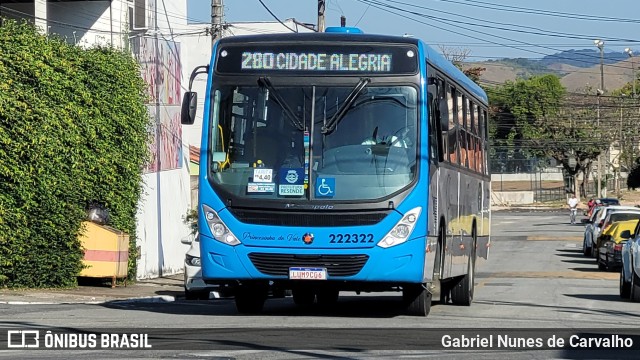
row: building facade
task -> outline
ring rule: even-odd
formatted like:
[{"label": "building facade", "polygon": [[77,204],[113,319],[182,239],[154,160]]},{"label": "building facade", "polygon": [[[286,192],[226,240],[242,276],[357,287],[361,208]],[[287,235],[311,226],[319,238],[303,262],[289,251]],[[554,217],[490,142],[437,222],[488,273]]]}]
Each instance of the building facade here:
[{"label": "building facade", "polygon": [[184,256],[187,249],[179,240],[189,235],[190,229],[182,220],[191,206],[189,178],[189,157],[188,144],[183,141],[182,128],[180,121],[180,106],[186,70],[182,63],[183,51],[178,39],[187,27],[186,1],[151,0],[74,1],[54,0],[13,0],[9,2],[0,1],[0,17],[29,21],[34,23],[42,33],[63,38],[68,42],[82,47],[111,46],[131,50],[140,65],[141,75],[148,85],[149,99],[148,107],[152,121],[150,150],[152,155],[143,177],[143,195],[138,207],[136,243],[139,256],[137,260],[137,279],[148,278],[183,272]]}]

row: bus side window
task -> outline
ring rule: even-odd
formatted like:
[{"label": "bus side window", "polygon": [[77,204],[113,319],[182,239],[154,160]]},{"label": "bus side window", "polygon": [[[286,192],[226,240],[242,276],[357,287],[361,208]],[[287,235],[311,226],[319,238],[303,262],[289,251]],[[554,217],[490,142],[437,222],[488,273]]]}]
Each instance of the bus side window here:
[{"label": "bus side window", "polygon": [[447,133],[442,135],[447,137],[448,150],[449,156],[449,161],[454,164],[459,164],[458,148],[457,129],[457,125],[455,119],[456,115],[455,114],[455,90],[450,86],[446,86],[446,95],[448,106],[448,120],[449,124]]},{"label": "bus side window", "polygon": [[430,89],[427,95],[428,99],[429,125],[429,156],[431,161],[435,163],[439,162],[440,145],[442,140],[440,134],[438,134],[439,128],[437,121],[438,113],[438,107],[435,95],[430,86]]},{"label": "bus side window", "polygon": [[481,138],[483,145],[483,161],[484,175],[488,175],[490,171],[489,170],[488,159],[489,155],[488,150],[489,152],[488,143],[488,119],[486,110],[482,109],[480,113],[481,117],[482,126],[483,130],[481,134]]},{"label": "bus side window", "polygon": [[478,110],[478,105],[473,103],[473,135],[475,136],[476,146],[475,145],[476,151],[476,171],[482,174],[482,142],[480,130],[480,120]]},{"label": "bus side window", "polygon": [[465,110],[466,119],[465,123],[467,126],[467,139],[468,157],[469,169],[476,171],[476,161],[475,141],[474,120],[471,106],[472,104],[469,98],[465,98],[465,102],[466,112]]},{"label": "bus side window", "polygon": [[456,100],[457,112],[456,110],[457,117],[459,145],[460,157],[460,165],[463,167],[468,168],[467,149],[469,148],[467,147],[466,130],[464,104],[464,99],[461,93],[456,92]]},{"label": "bus side window", "polygon": [[443,134],[441,123],[441,117],[445,116],[443,111],[440,110],[441,101],[444,97],[444,84],[442,80],[437,78],[433,78],[429,80],[433,83],[429,87],[428,93],[429,115],[429,129],[430,153],[431,159],[435,162],[443,162],[449,160],[448,151],[445,150],[448,142],[446,138]]}]

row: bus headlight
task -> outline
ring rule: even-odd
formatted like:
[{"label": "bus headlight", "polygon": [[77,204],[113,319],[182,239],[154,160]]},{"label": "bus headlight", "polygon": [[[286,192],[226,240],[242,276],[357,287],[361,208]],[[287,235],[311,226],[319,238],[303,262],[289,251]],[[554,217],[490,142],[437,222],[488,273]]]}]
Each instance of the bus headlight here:
[{"label": "bus headlight", "polygon": [[422,208],[421,207],[417,207],[407,212],[404,216],[386,235],[377,245],[384,248],[388,248],[405,242],[409,237],[413,230],[421,212]]},{"label": "bus headlight", "polygon": [[215,240],[219,241],[226,244],[234,246],[241,243],[222,221],[219,217],[217,213],[211,208],[203,204],[203,209],[205,216],[206,221],[209,228]]}]

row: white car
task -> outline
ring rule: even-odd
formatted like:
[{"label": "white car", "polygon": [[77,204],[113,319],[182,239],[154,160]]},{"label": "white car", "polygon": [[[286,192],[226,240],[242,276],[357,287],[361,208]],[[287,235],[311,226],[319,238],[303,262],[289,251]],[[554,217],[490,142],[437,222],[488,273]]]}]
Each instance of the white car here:
[{"label": "white car", "polygon": [[619,206],[616,205],[612,206],[605,206],[600,208],[587,220],[583,242],[583,252],[585,256],[594,257],[596,256],[595,247],[596,241],[602,230],[606,226],[605,221],[612,212],[629,212],[640,213],[640,209],[632,206]]},{"label": "white car", "polygon": [[203,281],[201,273],[200,248],[199,236],[196,234],[184,238],[180,241],[184,244],[191,245],[185,256],[184,282],[185,296],[186,300],[209,300],[211,293],[214,289]]},{"label": "white car", "polygon": [[624,299],[630,299],[635,302],[640,302],[640,223],[633,233],[628,234],[631,238],[624,242],[621,253],[622,263],[620,278],[620,296]]}]

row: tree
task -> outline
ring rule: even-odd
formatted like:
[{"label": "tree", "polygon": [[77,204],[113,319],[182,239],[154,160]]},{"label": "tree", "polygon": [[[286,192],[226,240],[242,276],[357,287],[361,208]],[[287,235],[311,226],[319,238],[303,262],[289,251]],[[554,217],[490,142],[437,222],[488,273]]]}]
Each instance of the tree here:
[{"label": "tree", "polygon": [[[594,110],[586,101],[592,101],[588,96],[568,96],[558,77],[554,75],[542,75],[514,81],[509,81],[502,85],[488,90],[491,116],[494,121],[495,145],[507,150],[508,156],[513,156],[517,153],[525,157],[552,157],[562,164],[564,172],[573,179],[582,172],[587,178],[591,163],[604,148],[603,143],[593,137],[600,133],[593,129]],[[576,184],[568,184],[569,190],[576,191]]]},{"label": "tree", "polygon": [[637,158],[635,164],[629,173],[627,180],[627,186],[629,189],[633,189],[640,188],[640,158]]},{"label": "tree", "polygon": [[450,61],[464,73],[468,77],[474,82],[479,83],[481,75],[487,69],[483,67],[475,66],[469,67],[465,69],[462,63],[467,59],[470,54],[470,49],[453,49],[440,46],[440,50],[445,58]]}]

